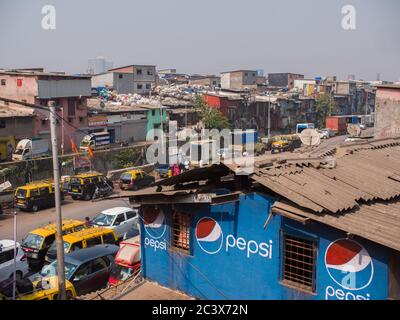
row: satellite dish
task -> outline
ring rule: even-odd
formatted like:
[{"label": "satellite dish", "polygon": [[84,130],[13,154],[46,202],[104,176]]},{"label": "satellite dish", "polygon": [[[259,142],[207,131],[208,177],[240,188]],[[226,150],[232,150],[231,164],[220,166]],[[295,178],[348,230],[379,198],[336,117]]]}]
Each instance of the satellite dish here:
[{"label": "satellite dish", "polygon": [[359,125],[355,124],[348,124],[347,127],[347,131],[350,137],[360,137],[361,135],[361,129]]},{"label": "satellite dish", "polygon": [[320,144],[320,142],[321,142],[319,133],[314,129],[306,129],[302,131],[300,135],[300,139],[303,144],[307,146],[315,146]]}]

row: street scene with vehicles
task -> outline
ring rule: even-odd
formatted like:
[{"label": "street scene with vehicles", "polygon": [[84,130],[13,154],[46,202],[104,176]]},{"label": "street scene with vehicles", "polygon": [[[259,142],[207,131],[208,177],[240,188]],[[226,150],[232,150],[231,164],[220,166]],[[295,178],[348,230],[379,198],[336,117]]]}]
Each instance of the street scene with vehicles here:
[{"label": "street scene with vehicles", "polygon": [[[0,299],[0,303],[16,300],[213,300],[222,301],[273,300],[400,300],[400,72],[398,55],[399,5],[391,0],[378,2],[354,0],[355,4],[263,0],[237,1],[202,1],[200,5],[175,1],[146,2],[97,0],[95,5],[80,1],[29,1],[1,0],[0,9],[0,97]],[[152,316],[162,314],[156,307]]]}]

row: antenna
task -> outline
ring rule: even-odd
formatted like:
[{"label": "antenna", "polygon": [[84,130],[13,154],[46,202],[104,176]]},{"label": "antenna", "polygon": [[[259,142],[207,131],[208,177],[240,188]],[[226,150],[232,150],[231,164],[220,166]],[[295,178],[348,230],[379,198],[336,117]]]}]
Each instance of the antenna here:
[{"label": "antenna", "polygon": [[319,145],[321,141],[320,136],[317,130],[313,129],[306,129],[301,132],[300,137],[301,142],[306,146],[315,146]]},{"label": "antenna", "polygon": [[350,137],[360,137],[361,135],[361,129],[359,125],[355,124],[348,124],[347,127],[347,131]]}]

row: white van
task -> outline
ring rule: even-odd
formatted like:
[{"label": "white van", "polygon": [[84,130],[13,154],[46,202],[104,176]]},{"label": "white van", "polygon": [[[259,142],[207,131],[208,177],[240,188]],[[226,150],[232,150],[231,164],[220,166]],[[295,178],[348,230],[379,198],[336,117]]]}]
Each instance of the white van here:
[{"label": "white van", "polygon": [[[0,240],[0,282],[13,277],[14,269],[14,246],[15,242],[12,240]],[[21,279],[27,275],[29,269],[26,256],[19,243],[17,241],[16,246],[17,250],[16,261],[16,275],[17,279]]]},{"label": "white van", "polygon": [[104,210],[97,215],[95,217],[91,222],[96,226],[113,229],[118,238],[121,239],[129,232],[133,229],[137,228],[138,220],[138,209],[134,209],[126,207],[116,207]]}]

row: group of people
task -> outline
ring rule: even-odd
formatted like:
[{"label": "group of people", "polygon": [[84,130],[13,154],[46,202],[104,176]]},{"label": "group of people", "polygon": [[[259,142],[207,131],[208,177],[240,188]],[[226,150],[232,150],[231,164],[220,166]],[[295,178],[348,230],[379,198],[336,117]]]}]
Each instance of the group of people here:
[{"label": "group of people", "polygon": [[168,177],[175,176],[179,175],[179,174],[189,170],[190,169],[188,160],[184,163],[180,163],[180,164],[175,163],[172,167],[173,168],[169,168],[168,173]]}]

